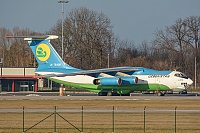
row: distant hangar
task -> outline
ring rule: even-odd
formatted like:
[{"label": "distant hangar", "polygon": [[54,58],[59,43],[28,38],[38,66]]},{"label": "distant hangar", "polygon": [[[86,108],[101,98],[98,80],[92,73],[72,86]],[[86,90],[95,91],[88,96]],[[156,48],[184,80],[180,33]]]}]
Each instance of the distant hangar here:
[{"label": "distant hangar", "polygon": [[6,92],[12,92],[29,91],[36,92],[40,91],[44,89],[52,91],[55,88],[59,88],[60,85],[56,84],[49,80],[35,74],[35,72],[36,68],[32,67],[0,67],[0,93],[1,91]]}]

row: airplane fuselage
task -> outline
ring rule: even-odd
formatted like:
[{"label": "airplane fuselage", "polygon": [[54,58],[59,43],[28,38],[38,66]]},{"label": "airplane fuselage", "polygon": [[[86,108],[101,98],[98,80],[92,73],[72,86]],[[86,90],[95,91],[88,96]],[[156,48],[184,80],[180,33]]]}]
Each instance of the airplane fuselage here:
[{"label": "airplane fuselage", "polygon": [[[128,75],[131,77],[137,77],[138,79],[137,83],[133,84],[129,84],[111,85],[95,85],[93,81],[98,78],[87,75],[72,75],[74,76],[52,77],[50,78],[51,80],[65,85],[70,86],[77,88],[83,88],[93,92],[99,93],[100,92],[114,92],[118,94],[128,94],[135,91],[169,91],[179,92],[184,90],[188,88],[193,82],[192,80],[182,73],[177,71],[170,71],[169,73],[163,74],[158,73],[158,72],[154,74],[146,74],[142,75],[141,73],[139,74]],[[53,73],[51,72],[40,72],[42,73],[37,73],[42,75],[47,74],[51,74]],[[55,71],[53,74],[62,74],[60,73],[55,73]],[[112,77],[110,74],[109,77]],[[118,76],[119,78],[122,76]],[[116,77],[116,76],[112,76],[114,77]]]}]

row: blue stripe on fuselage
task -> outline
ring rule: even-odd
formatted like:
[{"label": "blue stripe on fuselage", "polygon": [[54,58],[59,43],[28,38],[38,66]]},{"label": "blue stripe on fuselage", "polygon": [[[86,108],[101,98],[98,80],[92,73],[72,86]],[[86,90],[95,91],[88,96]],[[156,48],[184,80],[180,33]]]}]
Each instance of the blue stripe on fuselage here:
[{"label": "blue stripe on fuselage", "polygon": [[156,70],[145,68],[143,68],[143,70],[136,71],[133,73],[131,74],[136,75],[167,75],[171,73],[173,71],[169,70],[163,71]]},{"label": "blue stripe on fuselage", "polygon": [[44,69],[36,70],[36,72],[55,72],[68,74],[69,73],[78,72],[82,70],[78,69],[73,69],[75,68],[71,69],[67,68],[68,69],[60,68],[50,68],[48,69]]}]

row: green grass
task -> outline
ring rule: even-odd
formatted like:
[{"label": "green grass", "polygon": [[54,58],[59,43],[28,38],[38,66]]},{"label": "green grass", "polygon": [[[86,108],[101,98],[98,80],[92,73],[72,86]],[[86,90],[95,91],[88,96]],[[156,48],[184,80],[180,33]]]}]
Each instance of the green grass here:
[{"label": "green grass", "polygon": [[[138,100],[134,101],[120,100],[115,101],[113,100],[60,100],[0,100],[0,109],[21,109],[25,106],[25,129],[29,128],[49,115],[54,112],[54,108],[56,105],[58,109],[81,109],[83,105],[84,110],[101,110],[103,109],[108,110],[112,110],[114,105],[114,110],[142,110],[142,112],[132,113],[114,113],[114,133],[144,133],[144,115],[143,110],[146,105],[146,111],[145,132],[150,133],[170,133],[174,132],[175,128],[175,119],[174,112],[148,112],[148,110],[174,110],[176,106],[178,110],[200,110],[200,99],[194,100]],[[112,112],[83,112],[83,127],[84,133],[109,133],[113,132],[113,116]],[[177,126],[176,133],[200,133],[200,126],[200,113],[195,113],[177,112]],[[14,112],[12,113],[0,113],[0,133],[21,133],[23,124],[22,112]],[[54,133],[54,115],[44,121],[28,131],[28,133]],[[67,132],[74,133],[80,133],[76,129],[57,115],[56,118],[56,133],[63,133]],[[72,112],[69,113],[64,112],[58,113],[71,123],[81,130],[82,130],[82,116],[81,112],[76,113]],[[33,109],[48,109],[53,111],[51,112],[42,112],[30,113],[26,112],[26,108]]]}]

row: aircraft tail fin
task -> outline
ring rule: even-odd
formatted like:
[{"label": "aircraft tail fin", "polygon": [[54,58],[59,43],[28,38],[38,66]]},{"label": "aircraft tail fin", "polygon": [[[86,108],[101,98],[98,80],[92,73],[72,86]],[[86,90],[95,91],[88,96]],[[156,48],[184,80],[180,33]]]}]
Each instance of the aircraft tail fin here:
[{"label": "aircraft tail fin", "polygon": [[45,35],[43,36],[7,36],[7,38],[24,38],[24,40],[28,41],[30,47],[39,65],[38,66],[37,71],[52,71],[56,72],[60,71],[61,73],[61,69],[71,69],[69,70],[77,69],[65,63],[53,47],[50,43],[51,38],[52,39],[56,39],[59,37],[55,35]]}]

